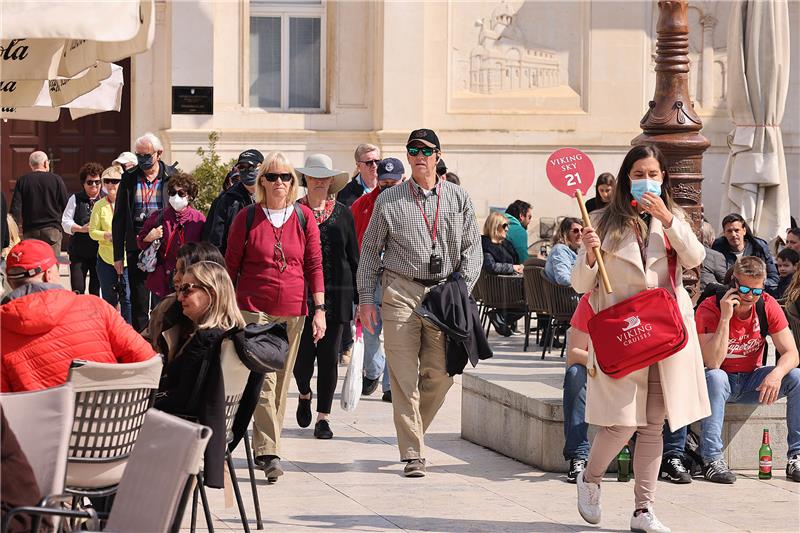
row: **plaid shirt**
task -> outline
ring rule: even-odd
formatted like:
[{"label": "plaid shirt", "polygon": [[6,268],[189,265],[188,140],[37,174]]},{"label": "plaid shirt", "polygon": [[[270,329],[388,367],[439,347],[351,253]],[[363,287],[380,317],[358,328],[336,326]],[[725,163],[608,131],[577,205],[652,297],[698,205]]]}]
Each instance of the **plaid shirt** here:
[{"label": "plaid shirt", "polygon": [[[472,202],[465,190],[447,181],[439,180],[438,186],[431,191],[426,191],[417,185],[412,179],[378,195],[374,211],[363,239],[357,278],[359,302],[363,304],[374,304],[375,287],[381,266],[402,276],[427,280],[444,279],[457,270],[464,276],[467,287],[471,290],[478,278],[482,264],[482,253],[477,222]],[[438,200],[439,210],[435,252],[442,260],[442,270],[440,274],[431,274],[429,268],[432,246],[431,236],[420,208],[425,212],[428,222],[432,227],[436,214]]]},{"label": "plaid shirt", "polygon": [[[149,214],[162,208],[163,173],[161,171],[157,177],[157,181],[149,182],[142,179],[138,180],[136,186],[136,193],[134,199],[134,219],[136,227],[141,228],[145,220]],[[140,217],[143,212],[145,217]],[[149,200],[145,203],[145,199]]]}]

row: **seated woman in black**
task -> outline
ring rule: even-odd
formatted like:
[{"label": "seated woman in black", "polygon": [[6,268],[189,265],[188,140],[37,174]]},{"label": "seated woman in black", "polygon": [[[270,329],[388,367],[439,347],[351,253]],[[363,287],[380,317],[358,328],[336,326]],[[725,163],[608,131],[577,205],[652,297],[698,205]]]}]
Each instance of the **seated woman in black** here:
[{"label": "seated woman in black", "polygon": [[[503,274],[507,275],[522,274],[524,265],[519,264],[517,252],[512,245],[506,238],[509,227],[508,221],[503,214],[496,212],[491,212],[484,224],[481,240],[483,252],[483,269],[485,273],[497,275]],[[489,318],[497,333],[504,336],[512,336],[515,322],[523,315],[506,311],[497,310],[489,312]]]}]

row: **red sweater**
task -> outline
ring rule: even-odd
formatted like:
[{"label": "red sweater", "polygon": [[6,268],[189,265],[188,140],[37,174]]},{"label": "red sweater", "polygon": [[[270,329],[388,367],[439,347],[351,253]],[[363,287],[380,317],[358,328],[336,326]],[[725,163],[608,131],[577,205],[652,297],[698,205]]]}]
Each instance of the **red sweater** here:
[{"label": "red sweater", "polygon": [[379,187],[375,187],[371,192],[358,198],[351,206],[351,210],[354,220],[357,240],[360,250],[363,237],[366,231],[373,212],[376,200],[381,191]]},{"label": "red sweater", "polygon": [[311,293],[324,293],[324,283],[319,229],[312,212],[308,207],[300,205],[306,219],[306,229],[304,234],[296,215],[290,207],[289,216],[282,228],[277,229],[278,235],[283,230],[281,241],[287,266],[281,273],[274,258],[274,248],[276,241],[272,227],[261,206],[257,206],[246,249],[244,243],[247,209],[242,209],[235,217],[229,232],[225,257],[228,271],[236,286],[237,302],[240,309],[255,312],[259,311],[275,316],[303,316],[307,315],[306,284],[310,285]]},{"label": "red sweater", "polygon": [[2,367],[0,388],[3,393],[43,389],[60,385],[66,381],[69,368],[73,359],[107,363],[133,363],[147,360],[156,355],[151,346],[123,320],[120,314],[106,302],[93,295],[79,295],[64,289],[51,289],[22,296],[0,306],[0,323],[2,327]]}]

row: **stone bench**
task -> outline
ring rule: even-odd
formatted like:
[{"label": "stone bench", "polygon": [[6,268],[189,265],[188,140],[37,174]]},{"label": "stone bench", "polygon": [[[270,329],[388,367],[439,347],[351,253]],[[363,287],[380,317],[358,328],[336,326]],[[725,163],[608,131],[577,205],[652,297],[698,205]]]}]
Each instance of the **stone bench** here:
[{"label": "stone bench", "polygon": [[[495,358],[481,363],[478,368],[463,375],[461,429],[462,438],[548,472],[566,472],[568,465],[561,454],[564,446],[562,393],[564,360],[552,356],[541,362],[538,353],[517,353],[509,354],[497,353]],[[773,451],[773,466],[776,471],[784,468],[786,461],[786,402],[784,398],[772,406],[732,404],[727,405],[722,439],[726,443],[725,458],[733,470],[757,470],[757,456],[763,428],[769,429]],[[589,435],[591,443],[597,428],[590,426]],[[699,423],[692,427],[699,435]]]}]

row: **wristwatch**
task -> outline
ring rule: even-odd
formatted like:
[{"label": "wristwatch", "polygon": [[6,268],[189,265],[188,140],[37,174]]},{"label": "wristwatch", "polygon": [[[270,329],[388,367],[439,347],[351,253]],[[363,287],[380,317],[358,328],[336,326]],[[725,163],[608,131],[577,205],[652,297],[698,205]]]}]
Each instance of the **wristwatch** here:
[{"label": "wristwatch", "polygon": [[325,304],[317,304],[319,305],[314,305],[313,310],[314,308],[314,311],[320,310],[325,312],[326,308]]}]

